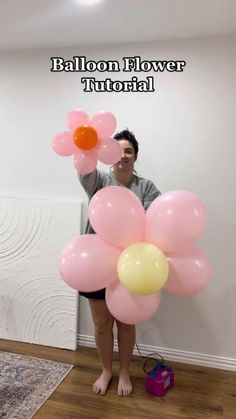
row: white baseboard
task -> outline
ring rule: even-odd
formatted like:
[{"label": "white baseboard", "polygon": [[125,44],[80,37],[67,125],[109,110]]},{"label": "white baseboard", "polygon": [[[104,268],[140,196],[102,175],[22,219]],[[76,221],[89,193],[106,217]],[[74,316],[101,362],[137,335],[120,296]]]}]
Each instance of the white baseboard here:
[{"label": "white baseboard", "polygon": [[[222,357],[213,355],[209,355],[198,353],[188,352],[174,349],[170,349],[162,347],[157,347],[138,343],[139,350],[143,356],[156,352],[163,356],[166,360],[209,367],[214,368],[232,371],[236,371],[236,359],[234,358]],[[88,347],[96,347],[94,337],[92,336],[78,334],[78,339],[77,341],[78,345]],[[114,351],[118,351],[118,345],[116,340],[114,343]],[[136,355],[140,355],[135,347],[133,353]]]}]

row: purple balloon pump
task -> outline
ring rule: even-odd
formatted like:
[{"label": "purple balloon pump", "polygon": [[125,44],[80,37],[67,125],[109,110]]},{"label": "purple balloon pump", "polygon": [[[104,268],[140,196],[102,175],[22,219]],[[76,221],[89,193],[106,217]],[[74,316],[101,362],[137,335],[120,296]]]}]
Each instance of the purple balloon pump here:
[{"label": "purple balloon pump", "polygon": [[[162,362],[161,362],[154,358],[147,358],[143,367],[145,374],[146,372],[145,383],[145,388],[146,392],[151,393],[159,397],[163,397],[166,391],[174,386],[174,373],[173,369],[164,364],[164,359],[162,357]],[[147,363],[150,359],[155,360],[156,364],[151,370],[147,371],[146,367]]]}]

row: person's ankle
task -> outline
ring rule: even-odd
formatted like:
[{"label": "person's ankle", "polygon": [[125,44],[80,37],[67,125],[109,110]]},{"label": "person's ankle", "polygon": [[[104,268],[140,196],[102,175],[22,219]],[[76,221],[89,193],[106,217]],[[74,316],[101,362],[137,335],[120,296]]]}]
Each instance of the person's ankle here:
[{"label": "person's ankle", "polygon": [[129,370],[129,368],[125,368],[123,367],[121,369],[120,367],[120,372],[119,372],[121,376],[123,374],[130,375]]},{"label": "person's ankle", "polygon": [[103,367],[102,369],[102,373],[107,374],[111,374],[112,376],[112,368]]}]

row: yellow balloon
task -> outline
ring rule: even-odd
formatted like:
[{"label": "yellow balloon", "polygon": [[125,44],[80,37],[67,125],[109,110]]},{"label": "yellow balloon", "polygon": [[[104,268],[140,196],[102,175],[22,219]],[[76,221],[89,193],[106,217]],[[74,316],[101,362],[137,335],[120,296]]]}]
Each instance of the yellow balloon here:
[{"label": "yellow balloon", "polygon": [[148,243],[143,242],[139,243],[136,243],[126,248],[122,253],[118,261],[118,276],[123,285],[131,292],[137,295],[150,295],[160,290],[164,285],[167,280],[169,269],[168,262],[164,254],[155,246]]}]

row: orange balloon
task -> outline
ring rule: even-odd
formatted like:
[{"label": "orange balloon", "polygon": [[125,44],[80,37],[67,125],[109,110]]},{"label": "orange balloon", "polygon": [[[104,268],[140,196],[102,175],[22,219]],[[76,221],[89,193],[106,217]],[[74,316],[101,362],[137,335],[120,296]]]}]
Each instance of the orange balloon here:
[{"label": "orange balloon", "polygon": [[73,139],[75,144],[80,148],[84,150],[88,150],[91,149],[96,146],[98,140],[98,136],[96,130],[93,128],[87,125],[83,125],[76,129],[74,133]]}]

